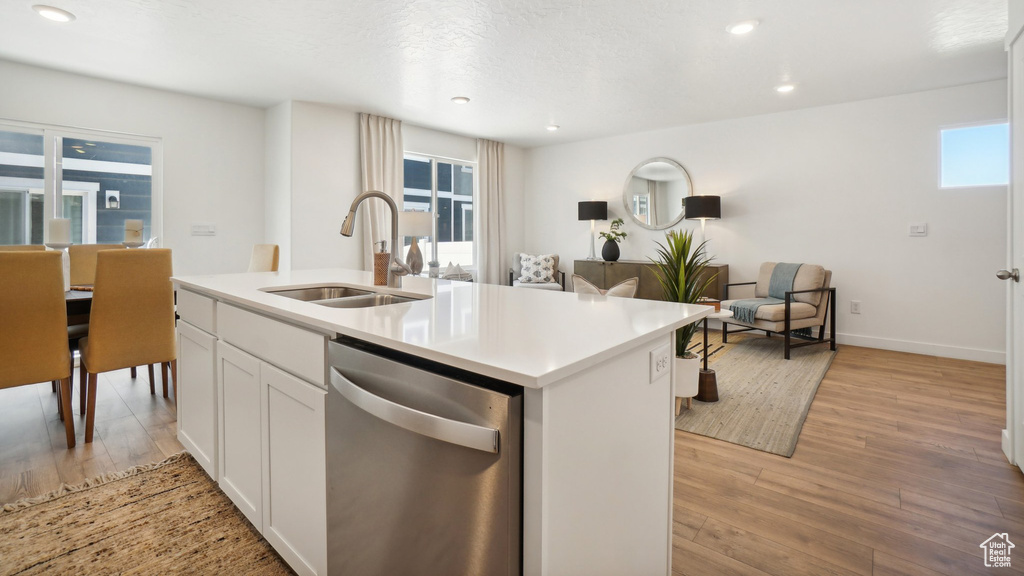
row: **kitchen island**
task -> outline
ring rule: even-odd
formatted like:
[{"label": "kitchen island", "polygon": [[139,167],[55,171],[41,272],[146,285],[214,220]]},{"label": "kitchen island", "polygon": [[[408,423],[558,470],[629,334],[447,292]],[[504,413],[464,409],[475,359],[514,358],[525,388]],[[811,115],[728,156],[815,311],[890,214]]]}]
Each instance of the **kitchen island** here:
[{"label": "kitchen island", "polygon": [[[328,342],[341,336],[522,388],[522,573],[527,574],[671,574],[673,436],[672,331],[704,317],[712,308],[651,301],[590,296],[410,277],[401,289],[373,286],[369,272],[333,269],[287,272],[175,277],[179,312],[179,439],[281,556],[300,574],[328,574],[325,402],[332,380],[327,355]],[[363,308],[333,308],[272,293],[284,289],[321,286],[358,287],[412,299],[408,302]]]}]

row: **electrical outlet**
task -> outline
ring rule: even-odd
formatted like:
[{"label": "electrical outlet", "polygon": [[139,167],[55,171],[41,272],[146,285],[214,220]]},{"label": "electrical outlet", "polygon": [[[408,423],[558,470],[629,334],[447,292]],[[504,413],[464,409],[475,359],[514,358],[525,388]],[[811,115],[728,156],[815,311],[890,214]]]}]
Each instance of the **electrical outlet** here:
[{"label": "electrical outlet", "polygon": [[927,223],[913,223],[909,225],[909,236],[914,237],[926,237],[928,234],[928,227]]},{"label": "electrical outlet", "polygon": [[670,373],[672,356],[670,346],[666,344],[650,352],[650,382],[652,383],[664,376]]},{"label": "electrical outlet", "polygon": [[850,310],[851,314],[861,314],[861,301],[851,301]]}]

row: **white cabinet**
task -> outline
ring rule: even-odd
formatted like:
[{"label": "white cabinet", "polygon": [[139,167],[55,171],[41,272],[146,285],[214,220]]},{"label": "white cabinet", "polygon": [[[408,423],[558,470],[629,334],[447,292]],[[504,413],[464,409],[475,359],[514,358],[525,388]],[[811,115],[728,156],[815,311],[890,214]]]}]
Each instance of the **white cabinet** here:
[{"label": "white cabinet", "polygon": [[266,363],[261,363],[263,437],[263,535],[298,574],[325,575],[327,571],[326,498],[326,427],[325,414],[326,392]]},{"label": "white cabinet", "polygon": [[261,406],[260,381],[260,360],[221,341],[217,346],[218,386],[220,411],[219,440],[219,486],[258,530],[262,532],[263,508]]},{"label": "white cabinet", "polygon": [[218,402],[216,350],[216,337],[203,331],[184,321],[179,321],[177,328],[178,366],[177,376],[184,385],[175,384],[175,394],[177,402],[177,436],[182,444],[203,468],[212,479],[218,479]]}]

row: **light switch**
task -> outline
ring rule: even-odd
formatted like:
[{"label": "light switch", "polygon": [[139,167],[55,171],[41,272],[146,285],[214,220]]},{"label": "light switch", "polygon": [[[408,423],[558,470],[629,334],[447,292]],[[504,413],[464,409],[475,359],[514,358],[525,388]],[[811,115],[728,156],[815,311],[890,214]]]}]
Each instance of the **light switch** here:
[{"label": "light switch", "polygon": [[909,236],[914,237],[926,237],[928,234],[928,228],[927,223],[912,223],[909,227]]},{"label": "light switch", "polygon": [[191,236],[216,236],[216,225],[212,223],[191,223]]}]

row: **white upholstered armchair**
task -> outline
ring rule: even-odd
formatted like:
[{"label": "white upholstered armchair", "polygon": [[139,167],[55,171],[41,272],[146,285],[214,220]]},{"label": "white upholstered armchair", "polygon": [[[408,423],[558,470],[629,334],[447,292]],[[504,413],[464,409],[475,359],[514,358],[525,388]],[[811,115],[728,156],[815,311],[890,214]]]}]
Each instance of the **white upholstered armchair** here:
[{"label": "white upholstered armchair", "polygon": [[[724,285],[726,300],[722,302],[722,308],[732,310],[735,317],[723,320],[722,335],[723,343],[727,342],[730,324],[743,327],[731,329],[732,333],[755,330],[764,330],[767,336],[777,333],[784,336],[784,356],[788,361],[792,348],[824,343],[828,343],[831,350],[836,350],[835,331],[836,316],[835,309],[836,289],[831,286],[831,272],[819,265],[766,262],[761,265],[757,282],[732,283]],[[754,285],[754,298],[740,299],[728,299],[736,293],[731,287]],[[816,328],[816,336],[810,335],[810,330]],[[826,321],[828,325],[828,338],[826,339]],[[802,342],[792,343],[793,337]]]}]

